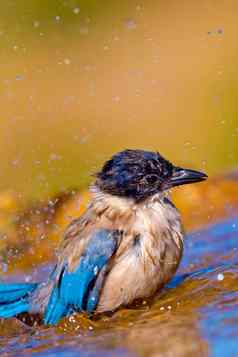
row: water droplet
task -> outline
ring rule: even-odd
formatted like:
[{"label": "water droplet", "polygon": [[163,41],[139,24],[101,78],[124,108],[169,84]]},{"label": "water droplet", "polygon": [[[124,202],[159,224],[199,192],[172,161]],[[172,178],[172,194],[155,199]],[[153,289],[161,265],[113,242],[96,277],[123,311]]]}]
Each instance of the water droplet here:
[{"label": "water droplet", "polygon": [[80,28],[80,34],[85,35],[87,35],[89,31],[88,27],[86,26],[84,26]]},{"label": "water droplet", "polygon": [[40,23],[39,21],[34,21],[33,24],[34,27],[37,28],[39,27]]},{"label": "water droplet", "polygon": [[184,143],[185,144],[183,145],[187,147],[191,145],[191,142],[188,141]]},{"label": "water droplet", "polygon": [[56,16],[55,19],[57,22],[60,21],[61,17],[60,19],[60,16]]},{"label": "water droplet", "polygon": [[220,272],[217,276],[217,280],[219,281],[223,281],[224,279],[224,275],[221,273]]},{"label": "water droplet", "polygon": [[62,157],[58,154],[56,153],[51,153],[49,157],[49,160],[54,161],[61,160]]},{"label": "water droplet", "polygon": [[0,234],[0,239],[2,240],[6,240],[7,239],[7,235],[5,234]]},{"label": "water droplet", "polygon": [[16,75],[15,79],[18,81],[22,80],[24,77],[21,75]]},{"label": "water droplet", "polygon": [[18,159],[16,159],[11,162],[14,167],[15,167],[19,166],[20,162],[20,160]]},{"label": "water droplet", "polygon": [[119,102],[120,100],[120,96],[117,95],[113,97],[113,101],[115,102]]},{"label": "water droplet", "polygon": [[128,29],[132,30],[136,28],[137,26],[136,22],[132,19],[129,19],[125,21],[125,24]]},{"label": "water droplet", "polygon": [[74,14],[78,14],[80,12],[80,8],[78,7],[77,7],[73,9]]},{"label": "water droplet", "polygon": [[74,319],[74,315],[72,315],[69,317],[69,321],[72,323],[76,322],[75,317]]},{"label": "water droplet", "polygon": [[8,270],[8,264],[2,262],[1,265],[1,269],[3,273],[6,273]]}]

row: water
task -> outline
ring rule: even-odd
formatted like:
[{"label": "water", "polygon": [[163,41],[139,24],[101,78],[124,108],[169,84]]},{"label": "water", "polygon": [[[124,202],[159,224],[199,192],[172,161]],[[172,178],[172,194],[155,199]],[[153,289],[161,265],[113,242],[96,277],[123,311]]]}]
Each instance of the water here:
[{"label": "water", "polygon": [[[177,273],[169,285],[151,301],[146,301],[142,304],[128,309],[121,309],[111,316],[102,316],[95,320],[90,320],[84,315],[74,315],[63,321],[56,327],[28,326],[14,319],[1,322],[0,329],[1,334],[0,343],[0,349],[3,356],[22,356],[33,354],[39,356],[128,356],[189,356],[193,354],[197,356],[234,356],[238,354],[238,334],[237,330],[238,316],[238,294],[237,283],[238,265],[237,248],[238,226],[238,216],[234,207],[231,218],[220,218],[217,223],[206,225],[195,231],[188,233],[185,242],[185,250],[183,260]],[[51,264],[44,264],[35,267],[32,273],[33,280],[37,280],[42,276],[46,276],[51,269]],[[23,274],[19,273],[17,280],[23,280]]]}]

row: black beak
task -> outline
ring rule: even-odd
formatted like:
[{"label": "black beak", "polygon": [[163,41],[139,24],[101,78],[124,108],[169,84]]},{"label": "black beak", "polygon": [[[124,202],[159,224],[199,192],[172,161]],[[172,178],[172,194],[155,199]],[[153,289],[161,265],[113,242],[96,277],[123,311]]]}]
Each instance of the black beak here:
[{"label": "black beak", "polygon": [[188,169],[184,169],[179,167],[174,167],[173,173],[168,183],[168,186],[171,187],[187,184],[192,183],[198,182],[206,180],[208,176],[204,173],[197,171]]}]

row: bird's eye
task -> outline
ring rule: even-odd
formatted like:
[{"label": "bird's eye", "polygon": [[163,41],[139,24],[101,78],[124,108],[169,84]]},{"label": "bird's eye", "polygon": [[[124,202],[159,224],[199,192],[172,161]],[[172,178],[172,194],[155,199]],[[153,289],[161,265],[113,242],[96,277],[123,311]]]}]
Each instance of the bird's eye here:
[{"label": "bird's eye", "polygon": [[152,175],[147,175],[145,178],[148,184],[153,184],[158,181],[158,176],[154,174],[150,174]]}]

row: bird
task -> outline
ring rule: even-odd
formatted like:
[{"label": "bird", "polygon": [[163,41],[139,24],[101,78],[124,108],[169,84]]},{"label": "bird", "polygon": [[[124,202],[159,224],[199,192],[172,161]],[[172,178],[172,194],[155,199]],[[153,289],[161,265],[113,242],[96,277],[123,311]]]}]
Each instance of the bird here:
[{"label": "bird", "polygon": [[174,275],[179,265],[183,252],[184,232],[179,212],[171,200],[170,191],[173,187],[206,180],[208,176],[202,172],[175,166],[158,152],[132,149],[126,149],[115,154],[103,165],[100,171],[96,173],[94,181],[90,187],[91,200],[85,211],[80,217],[73,220],[66,229],[59,245],[57,260],[55,267],[46,281],[38,283],[0,283],[0,318],[6,318],[17,317],[24,313],[31,314],[40,314],[44,325],[56,325],[62,318],[67,317],[76,312],[82,312],[87,313],[89,317],[103,313],[116,311],[119,307],[131,305],[135,301],[151,297],[165,286]]}]

